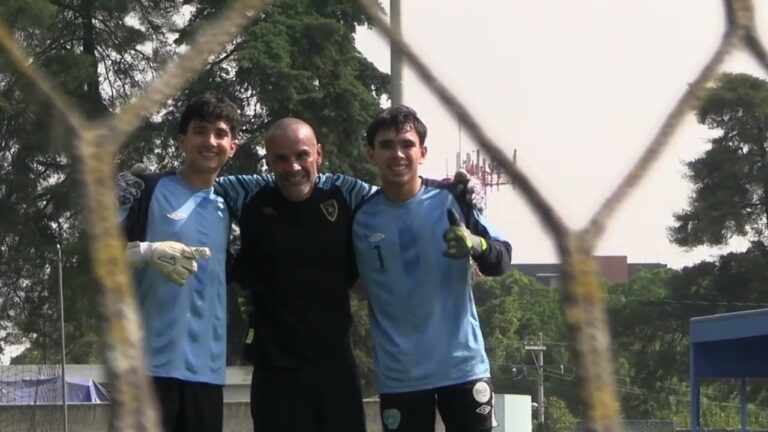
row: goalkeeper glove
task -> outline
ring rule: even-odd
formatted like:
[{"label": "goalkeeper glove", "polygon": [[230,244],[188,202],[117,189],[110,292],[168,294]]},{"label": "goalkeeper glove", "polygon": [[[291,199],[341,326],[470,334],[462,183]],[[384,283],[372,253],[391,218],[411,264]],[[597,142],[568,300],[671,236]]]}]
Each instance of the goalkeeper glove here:
[{"label": "goalkeeper glove", "polygon": [[141,164],[137,164],[129,171],[124,171],[118,174],[115,180],[115,198],[120,206],[125,206],[131,204],[140,197],[144,188],[144,182],[136,175],[145,174],[149,171]]},{"label": "goalkeeper glove", "polygon": [[191,274],[197,271],[196,258],[206,258],[210,256],[209,248],[191,248],[181,243],[172,241],[154,243],[142,242],[132,242],[127,244],[128,261],[134,266],[139,266],[147,264],[161,273],[170,281],[180,286],[184,285]]},{"label": "goalkeeper glove", "polygon": [[475,177],[471,176],[464,170],[459,169],[454,173],[453,181],[456,185],[456,191],[461,200],[472,205],[472,208],[480,213],[483,213],[486,207],[485,193],[483,184]]},{"label": "goalkeeper glove", "polygon": [[488,248],[487,241],[482,237],[474,235],[464,226],[455,210],[449,208],[447,211],[449,226],[444,232],[443,237],[446,244],[446,250],[443,251],[443,256],[455,259],[464,259],[472,256],[476,256]]}]

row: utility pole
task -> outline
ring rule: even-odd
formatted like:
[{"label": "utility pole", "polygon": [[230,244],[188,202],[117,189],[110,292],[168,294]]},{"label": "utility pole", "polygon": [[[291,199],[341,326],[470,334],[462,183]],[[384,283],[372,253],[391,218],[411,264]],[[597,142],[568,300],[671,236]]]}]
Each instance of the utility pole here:
[{"label": "utility pole", "polygon": [[[397,106],[403,104],[403,57],[399,50],[392,44],[390,44],[391,56],[390,75],[391,73],[391,85],[390,94],[392,106]],[[390,26],[394,34],[399,37],[402,37],[401,24],[401,0],[390,0]]]},{"label": "utility pole", "polygon": [[543,354],[546,349],[543,343],[543,337],[542,333],[539,333],[538,341],[526,342],[524,348],[527,351],[531,351],[538,375],[538,389],[537,400],[538,406],[537,410],[538,424],[538,430],[543,431],[545,416],[544,387],[544,380],[543,382],[544,371]]}]

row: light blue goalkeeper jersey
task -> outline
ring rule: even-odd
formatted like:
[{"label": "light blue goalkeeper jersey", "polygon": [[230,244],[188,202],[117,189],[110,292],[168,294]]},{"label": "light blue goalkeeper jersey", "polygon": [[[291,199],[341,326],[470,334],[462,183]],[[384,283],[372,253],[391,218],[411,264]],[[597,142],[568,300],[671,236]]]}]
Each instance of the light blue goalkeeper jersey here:
[{"label": "light blue goalkeeper jersey", "polygon": [[425,179],[417,195],[405,203],[392,203],[380,191],[361,205],[353,221],[353,242],[360,274],[368,291],[370,316],[374,346],[374,369],[379,393],[396,393],[430,389],[491,376],[470,283],[471,261],[445,258],[441,253],[445,248],[443,233],[448,228],[447,209],[455,209],[471,231],[489,240],[489,249],[476,259],[481,270],[488,274],[499,274],[509,267],[510,245],[500,240],[480,214],[458,203],[448,185]]},{"label": "light blue goalkeeper jersey", "polygon": [[[198,269],[182,287],[173,284],[151,267],[145,265],[134,272],[137,298],[141,310],[145,332],[145,346],[149,374],[156,377],[169,377],[189,381],[223,385],[225,381],[226,363],[226,292],[225,265],[230,221],[228,211],[223,199],[213,194],[213,188],[195,189],[188,184],[177,173],[159,179],[152,195],[147,214],[146,242],[177,241],[192,247],[202,246],[210,248],[212,257],[197,260]],[[123,218],[129,210],[121,207]]]}]

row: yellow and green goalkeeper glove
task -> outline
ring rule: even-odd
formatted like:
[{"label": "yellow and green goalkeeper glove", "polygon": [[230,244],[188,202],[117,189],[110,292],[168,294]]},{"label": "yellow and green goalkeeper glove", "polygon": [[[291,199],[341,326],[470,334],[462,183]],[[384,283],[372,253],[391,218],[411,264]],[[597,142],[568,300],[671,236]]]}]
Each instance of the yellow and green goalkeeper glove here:
[{"label": "yellow and green goalkeeper glove", "polygon": [[130,242],[127,246],[128,262],[135,267],[143,265],[148,265],[161,273],[172,283],[183,286],[191,274],[197,271],[196,258],[210,258],[210,252],[208,248],[191,248],[181,243],[173,241],[153,242]]},{"label": "yellow and green goalkeeper glove", "polygon": [[446,250],[443,251],[443,256],[455,259],[465,259],[471,256],[475,256],[488,248],[487,242],[484,238],[472,234],[461,222],[459,215],[452,209],[448,209],[447,214],[449,224],[449,228],[444,232],[443,237],[446,244]]}]

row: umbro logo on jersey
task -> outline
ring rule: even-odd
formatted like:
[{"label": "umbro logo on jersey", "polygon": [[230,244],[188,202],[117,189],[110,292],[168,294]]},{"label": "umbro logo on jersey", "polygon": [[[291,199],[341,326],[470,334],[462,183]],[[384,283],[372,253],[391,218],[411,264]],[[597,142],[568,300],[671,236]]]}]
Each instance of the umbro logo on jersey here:
[{"label": "umbro logo on jersey", "polygon": [[385,238],[385,235],[381,233],[373,233],[375,234],[371,234],[368,238],[368,241],[372,243],[376,243],[380,241]]},{"label": "umbro logo on jersey", "polygon": [[488,405],[482,405],[475,411],[478,413],[482,415],[485,415],[489,413],[490,412],[492,408]]},{"label": "umbro logo on jersey", "polygon": [[180,220],[185,218],[186,217],[183,213],[178,211],[175,211],[167,215],[168,217],[174,220]]},{"label": "umbro logo on jersey", "polygon": [[336,200],[332,199],[324,202],[320,204],[320,206],[325,216],[331,221],[335,221],[338,215],[338,206]]},{"label": "umbro logo on jersey", "polygon": [[262,209],[263,213],[270,216],[276,216],[277,214],[276,210],[273,208],[268,206],[263,206]]}]

